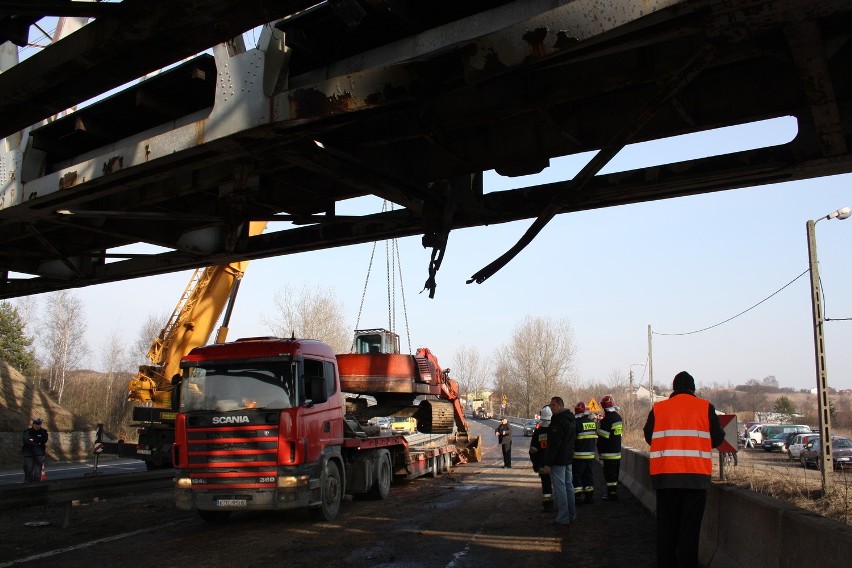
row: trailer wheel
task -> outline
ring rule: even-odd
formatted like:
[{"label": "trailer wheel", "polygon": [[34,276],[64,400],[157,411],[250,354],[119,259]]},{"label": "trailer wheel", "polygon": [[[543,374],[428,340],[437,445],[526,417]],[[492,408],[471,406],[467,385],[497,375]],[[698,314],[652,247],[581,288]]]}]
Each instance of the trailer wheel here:
[{"label": "trailer wheel", "polygon": [[386,499],[389,495],[392,478],[392,466],[390,456],[388,451],[384,450],[379,457],[376,469],[376,479],[369,493],[370,498],[381,500]]},{"label": "trailer wheel", "polygon": [[430,477],[435,478],[439,477],[439,462],[440,456],[433,456],[431,459],[430,457],[428,462],[431,467],[430,474],[429,472]]},{"label": "trailer wheel", "polygon": [[198,510],[199,517],[207,522],[212,522],[217,523],[226,521],[230,517],[231,511],[209,510]]},{"label": "trailer wheel", "polygon": [[317,521],[330,521],[336,518],[339,511],[342,498],[342,492],[343,488],[339,469],[336,463],[332,461],[327,461],[321,475],[320,486],[320,505],[310,510],[311,517]]}]

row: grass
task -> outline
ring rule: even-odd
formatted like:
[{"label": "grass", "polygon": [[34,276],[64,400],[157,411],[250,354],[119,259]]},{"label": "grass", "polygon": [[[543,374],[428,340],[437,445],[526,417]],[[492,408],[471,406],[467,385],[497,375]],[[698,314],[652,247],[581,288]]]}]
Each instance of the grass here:
[{"label": "grass", "polygon": [[[852,512],[850,508],[852,473],[849,469],[834,470],[834,491],[830,494],[822,496],[821,471],[799,467],[778,469],[763,463],[755,463],[750,452],[740,451],[739,456],[739,465],[726,471],[727,483],[789,503],[819,515],[836,520],[848,525],[852,525]],[[714,479],[719,479],[718,460],[714,460]]]}]

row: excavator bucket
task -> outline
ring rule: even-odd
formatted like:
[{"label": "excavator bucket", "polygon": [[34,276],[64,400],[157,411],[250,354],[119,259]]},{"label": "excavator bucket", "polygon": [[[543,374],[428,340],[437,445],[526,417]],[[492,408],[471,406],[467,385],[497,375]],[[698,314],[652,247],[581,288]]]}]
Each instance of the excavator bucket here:
[{"label": "excavator bucket", "polygon": [[482,461],[482,450],[480,444],[480,436],[470,436],[460,433],[457,438],[456,444],[459,457],[459,463],[474,463]]}]

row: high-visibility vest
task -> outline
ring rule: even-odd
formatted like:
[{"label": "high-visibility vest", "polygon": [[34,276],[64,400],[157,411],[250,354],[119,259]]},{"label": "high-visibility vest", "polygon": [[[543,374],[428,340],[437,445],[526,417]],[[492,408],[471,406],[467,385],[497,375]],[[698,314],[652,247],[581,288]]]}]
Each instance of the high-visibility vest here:
[{"label": "high-visibility vest", "polygon": [[709,419],[709,401],[692,395],[678,395],[654,405],[654,427],[650,450],[650,475],[671,474],[689,474],[710,475],[712,471],[712,448]]},{"label": "high-visibility vest", "polygon": [[595,457],[595,453],[597,434],[597,424],[589,415],[579,415],[575,417],[576,422],[577,434],[575,442],[574,456],[574,460],[579,460],[584,459],[591,460]]}]

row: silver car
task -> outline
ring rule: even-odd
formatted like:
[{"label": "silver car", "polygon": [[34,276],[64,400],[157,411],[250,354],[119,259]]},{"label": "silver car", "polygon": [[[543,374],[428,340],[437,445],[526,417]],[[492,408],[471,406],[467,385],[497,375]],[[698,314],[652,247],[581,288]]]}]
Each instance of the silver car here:
[{"label": "silver car", "polygon": [[532,436],[535,430],[539,423],[539,421],[535,419],[527,419],[524,423],[523,428],[524,436]]}]

